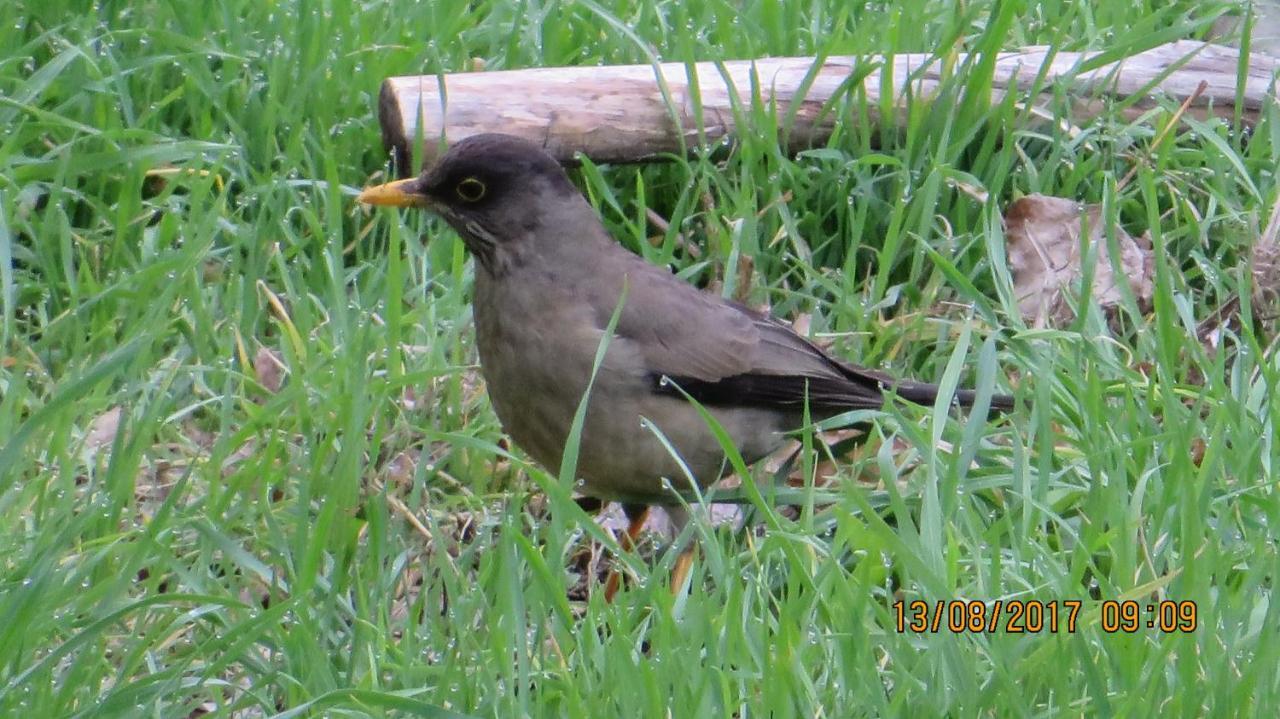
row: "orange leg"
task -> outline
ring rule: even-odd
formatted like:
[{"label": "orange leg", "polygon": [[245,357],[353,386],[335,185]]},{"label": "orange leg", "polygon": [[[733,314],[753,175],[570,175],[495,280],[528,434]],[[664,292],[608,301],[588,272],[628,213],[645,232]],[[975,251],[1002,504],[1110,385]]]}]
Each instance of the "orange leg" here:
[{"label": "orange leg", "polygon": [[[623,510],[629,521],[628,528],[620,540],[621,549],[629,552],[633,550],[647,519],[649,507],[645,505],[623,504]],[[607,580],[605,590],[605,602],[611,602],[619,589],[621,582],[621,572],[615,568],[611,572]]]},{"label": "orange leg", "polygon": [[692,564],[696,545],[691,544],[688,548],[684,549],[679,556],[673,568],[670,587],[670,591],[674,594],[681,591]]},{"label": "orange leg", "polygon": [[[690,538],[690,543],[679,555],[673,568],[670,583],[670,590],[673,595],[681,591],[690,570],[696,547],[696,537]],[[675,536],[679,538],[690,520],[688,511],[681,505],[668,505],[666,509],[674,529]]]}]

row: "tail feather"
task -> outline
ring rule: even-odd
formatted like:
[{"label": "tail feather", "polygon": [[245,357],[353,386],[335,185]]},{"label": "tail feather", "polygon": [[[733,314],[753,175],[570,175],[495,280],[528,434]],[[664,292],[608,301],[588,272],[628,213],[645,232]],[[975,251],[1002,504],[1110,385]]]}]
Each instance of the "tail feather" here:
[{"label": "tail feather", "polygon": [[[897,381],[891,385],[894,392],[901,398],[914,403],[924,405],[932,405],[936,402],[940,389],[938,385],[924,383],[904,381]],[[990,398],[990,409],[1000,411],[1008,411],[1014,409],[1015,401],[1013,396],[1005,394],[993,393]],[[954,391],[953,402],[962,407],[968,408],[972,407],[977,397],[977,391],[968,389],[961,389]]]}]

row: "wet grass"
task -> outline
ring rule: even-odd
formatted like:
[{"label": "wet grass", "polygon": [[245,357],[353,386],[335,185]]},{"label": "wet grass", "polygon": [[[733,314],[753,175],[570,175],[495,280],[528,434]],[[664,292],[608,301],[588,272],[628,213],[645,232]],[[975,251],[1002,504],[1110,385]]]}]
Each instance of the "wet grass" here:
[{"label": "wet grass", "polygon": [[[636,579],[614,604],[575,598],[589,539],[616,549],[553,476],[506,447],[477,378],[469,319],[470,265],[453,233],[427,218],[357,209],[353,193],[386,170],[373,107],[384,76],[462,70],[478,57],[490,68],[877,52],[990,51],[1033,43],[1127,54],[1175,38],[1200,37],[1221,6],[1201,3],[920,3],[897,6],[775,3],[534,2],[122,4],[17,1],[0,10],[0,521],[0,716],[330,715],[623,716],[1076,715],[1273,716],[1277,702],[1277,611],[1270,606],[1280,508],[1274,485],[1277,364],[1266,329],[1246,318],[1210,350],[1195,339],[1195,325],[1238,293],[1256,240],[1277,198],[1280,126],[1274,105],[1248,136],[1223,122],[1184,123],[1158,148],[1153,140],[1176,105],[1130,122],[1114,111],[1084,125],[1030,125],[1014,101],[988,107],[980,70],[962,66],[934,105],[916,104],[900,128],[871,128],[852,111],[826,148],[786,157],[767,117],[734,148],[662,165],[586,168],[575,176],[620,241],[689,278],[807,321],[842,356],[922,379],[970,384],[992,376],[1021,401],[1007,421],[986,423],[919,408],[877,414],[870,448],[824,486],[778,490],[757,474],[756,532],[694,524],[704,541],[688,595],[664,587],[674,553],[622,560]],[[1010,293],[1000,218],[1005,202],[1032,191],[1103,203],[1106,219],[1151,236],[1156,249],[1153,309],[1122,308],[1111,323],[1094,307],[1064,330],[1028,330]],[[1083,600],[1073,632],[900,631],[896,600]],[[1101,600],[1196,602],[1196,631],[1106,632]],[[645,208],[670,221],[665,233],[644,224]],[[745,289],[736,270],[748,255],[756,268]]]}]

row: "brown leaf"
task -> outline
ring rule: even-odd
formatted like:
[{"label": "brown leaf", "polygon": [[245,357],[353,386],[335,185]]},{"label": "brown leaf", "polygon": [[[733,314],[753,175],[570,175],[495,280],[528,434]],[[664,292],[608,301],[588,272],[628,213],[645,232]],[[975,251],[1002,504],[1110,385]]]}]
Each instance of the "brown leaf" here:
[{"label": "brown leaf", "polygon": [[122,407],[115,406],[95,418],[91,423],[85,435],[84,443],[86,451],[95,452],[100,449],[111,445],[119,431],[122,414]]},{"label": "brown leaf", "polygon": [[255,375],[258,382],[269,392],[273,394],[279,391],[283,382],[284,364],[280,356],[276,351],[264,346],[257,351],[253,361]]},{"label": "brown leaf", "polygon": [[385,481],[395,486],[399,489],[406,491],[411,488],[413,478],[421,456],[421,449],[411,448],[399,452],[389,460],[383,468]]},{"label": "brown leaf", "polygon": [[[1078,284],[1083,274],[1081,266],[1081,231],[1088,228],[1087,246],[1097,247],[1092,290],[1094,299],[1104,310],[1118,306],[1123,296],[1110,259],[1106,227],[1101,217],[1101,205],[1085,205],[1066,199],[1042,195],[1029,195],[1013,202],[1007,209],[1005,218],[1007,251],[1020,311],[1027,321],[1038,327],[1067,324],[1075,317],[1065,295],[1069,288]],[[1131,290],[1142,305],[1151,299],[1153,265],[1150,240],[1145,236],[1136,240],[1117,225],[1115,229],[1117,245],[1121,253],[1120,265]]]},{"label": "brown leaf", "polygon": [[1202,464],[1207,450],[1207,442],[1202,438],[1194,438],[1191,443],[1191,458],[1195,466],[1199,468]]}]

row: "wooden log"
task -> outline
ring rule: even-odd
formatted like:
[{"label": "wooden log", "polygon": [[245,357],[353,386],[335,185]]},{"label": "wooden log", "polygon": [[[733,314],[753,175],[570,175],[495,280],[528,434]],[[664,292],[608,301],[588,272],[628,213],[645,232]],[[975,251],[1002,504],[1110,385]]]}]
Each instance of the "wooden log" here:
[{"label": "wooden log", "polygon": [[[380,91],[379,113],[384,143],[404,173],[421,116],[424,160],[427,164],[439,153],[442,135],[450,143],[482,132],[502,132],[527,137],[567,163],[580,151],[596,162],[634,162],[681,151],[684,146],[752,130],[753,107],[772,111],[790,151],[824,143],[836,121],[864,101],[875,122],[886,108],[900,120],[909,102],[933,98],[959,63],[945,63],[932,53],[858,57],[795,58],[770,58],[712,63],[550,68],[387,78]],[[1154,107],[1162,96],[1176,105],[1190,98],[1189,115],[1234,118],[1240,54],[1232,47],[1178,40],[1084,72],[1079,69],[1098,53],[1051,53],[1047,46],[1000,53],[992,66],[990,103],[999,103],[1010,90],[1026,96],[1017,100],[1034,104],[1043,119],[1056,84],[1063,82],[1071,104],[1069,122],[1094,118],[1116,99],[1134,98],[1123,112],[1131,119]],[[1275,102],[1280,59],[1254,54],[1242,80],[1239,115],[1247,125],[1256,122],[1265,104]],[[978,57],[968,71],[982,67]],[[1196,94],[1202,80],[1207,89]]]}]

